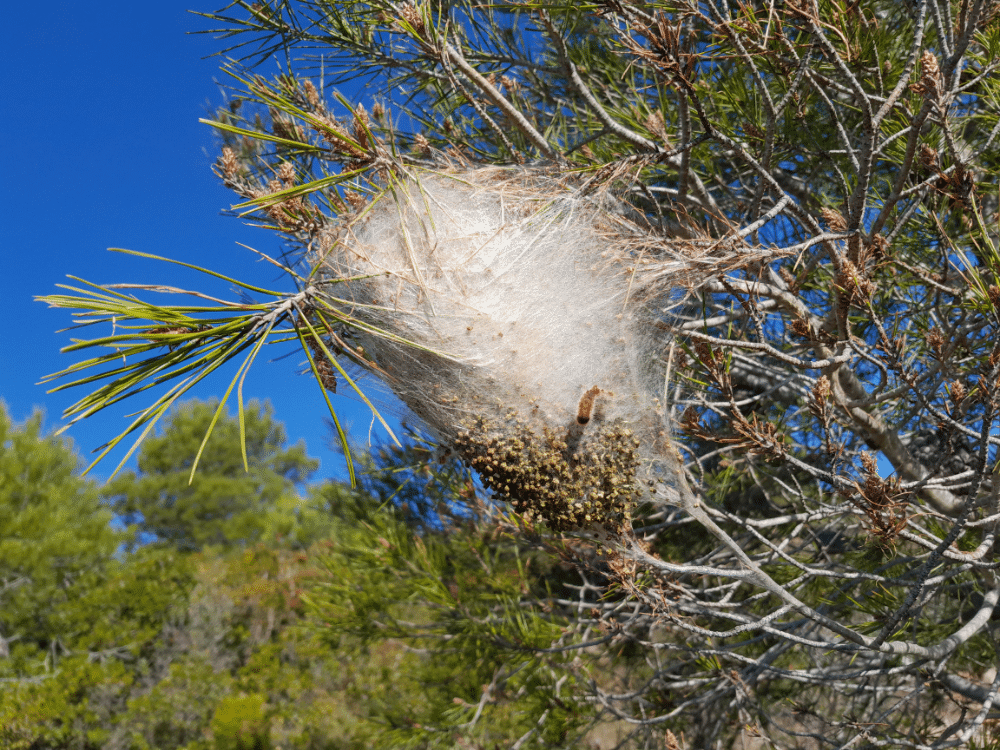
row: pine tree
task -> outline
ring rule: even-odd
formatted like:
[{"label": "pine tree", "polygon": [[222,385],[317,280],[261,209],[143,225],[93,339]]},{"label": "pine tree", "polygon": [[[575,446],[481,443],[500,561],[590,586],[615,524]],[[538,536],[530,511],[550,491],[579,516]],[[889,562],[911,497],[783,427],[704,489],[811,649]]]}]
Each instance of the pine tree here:
[{"label": "pine tree", "polygon": [[[995,175],[1000,164],[1000,23],[994,3],[981,0],[724,2],[600,2],[584,5],[282,1],[233,5],[209,18],[234,41],[236,98],[216,116],[224,141],[217,172],[244,200],[237,206],[303,250],[284,259],[300,290],[254,306],[222,306],[200,314],[100,292],[49,298],[51,302],[138,323],[134,337],[92,364],[116,368],[122,346],[136,356],[73,413],[86,414],[167,367],[179,375],[244,353],[248,367],[265,341],[297,339],[325,393],[362,367],[392,381],[394,367],[458,361],[444,386],[477,378],[482,362],[401,335],[415,329],[372,326],[397,308],[348,291],[375,288],[376,270],[331,277],[316,256],[356,241],[367,217],[381,227],[399,206],[400,246],[413,253],[412,225],[431,237],[435,209],[426,207],[423,224],[406,224],[407,196],[421,195],[417,174],[489,190],[477,167],[505,164],[502,174],[579,197],[595,225],[627,221],[635,245],[608,247],[608,262],[659,273],[675,297],[650,295],[661,314],[643,365],[659,369],[680,455],[675,484],[651,496],[593,547],[582,530],[562,552],[600,583],[580,586],[569,648],[585,649],[584,633],[607,628],[610,668],[583,685],[587,698],[630,724],[635,744],[714,746],[749,732],[788,748],[810,733],[840,745],[942,746],[979,737],[997,689],[987,670],[995,660],[989,623],[1000,597],[993,564],[1000,282]],[[446,437],[498,494],[524,510],[524,500],[487,477],[488,450],[460,440],[460,424]],[[375,95],[351,107],[327,87],[366,76]],[[560,538],[528,515],[505,526],[516,534],[541,533],[555,551]],[[420,416],[440,422],[447,409],[477,412],[482,405],[427,400]],[[279,50],[289,66],[270,81],[251,67]],[[547,742],[550,711],[520,744]],[[419,412],[422,407],[406,377],[394,387]],[[176,395],[171,391],[141,416],[156,420]],[[675,265],[704,269],[678,282]]]},{"label": "pine tree", "polygon": [[[138,543],[166,544],[184,550],[198,550],[207,545],[246,546],[261,540],[268,528],[270,517],[289,495],[295,498],[291,506],[283,509],[293,514],[298,501],[295,485],[305,482],[319,464],[306,456],[304,444],[287,447],[284,429],[267,405],[251,404],[244,414],[245,446],[249,471],[245,471],[237,421],[224,413],[208,442],[201,446],[217,405],[193,401],[178,406],[167,419],[160,433],[144,442],[136,471],[123,472],[102,490],[121,520],[135,528]],[[192,475],[192,466],[199,457],[199,470]]]},{"label": "pine tree", "polygon": [[66,607],[88,585],[100,579],[111,560],[121,536],[109,526],[113,514],[102,503],[95,483],[80,476],[79,458],[69,445],[58,439],[41,434],[42,414],[36,414],[23,425],[12,425],[4,404],[0,403],[0,668],[5,676],[33,674],[58,662],[73,639],[78,624],[66,619]]}]

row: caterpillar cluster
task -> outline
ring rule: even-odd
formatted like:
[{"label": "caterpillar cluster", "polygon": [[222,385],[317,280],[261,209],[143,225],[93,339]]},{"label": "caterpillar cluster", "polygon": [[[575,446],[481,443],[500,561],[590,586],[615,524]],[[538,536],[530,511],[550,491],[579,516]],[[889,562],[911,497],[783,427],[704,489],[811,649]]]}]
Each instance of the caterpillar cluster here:
[{"label": "caterpillar cluster", "polygon": [[520,419],[497,421],[481,417],[470,421],[454,442],[455,449],[480,475],[484,483],[501,500],[509,501],[515,510],[533,520],[544,522],[554,531],[569,531],[602,525],[606,530],[621,533],[627,529],[640,492],[638,476],[640,442],[622,421],[601,425],[577,445],[548,427],[536,430]]}]

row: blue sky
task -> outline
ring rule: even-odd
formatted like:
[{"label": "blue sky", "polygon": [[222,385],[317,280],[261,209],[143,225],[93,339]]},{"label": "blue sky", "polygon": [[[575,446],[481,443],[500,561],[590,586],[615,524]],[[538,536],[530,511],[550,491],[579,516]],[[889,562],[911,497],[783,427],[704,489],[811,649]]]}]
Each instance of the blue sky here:
[{"label": "blue sky", "polygon": [[[47,394],[38,379],[73,363],[75,355],[59,354],[70,336],[55,332],[71,323],[69,313],[32,301],[36,295],[53,293],[68,273],[95,282],[163,283],[226,294],[227,288],[208,284],[200,275],[160,263],[106,252],[108,247],[122,247],[198,264],[264,287],[275,288],[277,270],[260,262],[237,241],[274,255],[281,249],[276,236],[221,213],[237,200],[211,173],[217,145],[211,128],[197,121],[222,100],[220,58],[207,57],[224,45],[209,35],[189,35],[210,25],[187,9],[216,10],[218,6],[168,0],[156,3],[118,2],[51,2],[40,9],[25,3],[8,4],[0,32],[5,102],[0,131],[5,146],[2,155],[0,246],[4,260],[0,291],[7,313],[2,335],[0,394],[15,421],[23,421],[37,408],[44,409],[48,429],[60,427],[62,410],[84,394],[82,390]],[[324,402],[312,380],[297,374],[303,358],[294,356],[276,362],[257,362],[244,387],[247,396],[270,399],[291,440],[306,439],[310,454],[322,460],[318,477],[343,476],[343,459],[330,448]],[[124,415],[147,404],[138,400],[117,411],[100,413],[68,431],[84,456],[124,428]],[[371,416],[363,406],[342,397],[334,401],[360,441],[366,440]],[[203,398],[221,395],[229,381],[217,377],[194,392]],[[96,476],[106,476],[118,462],[112,457],[97,467]],[[364,92],[343,91],[351,101]]]}]

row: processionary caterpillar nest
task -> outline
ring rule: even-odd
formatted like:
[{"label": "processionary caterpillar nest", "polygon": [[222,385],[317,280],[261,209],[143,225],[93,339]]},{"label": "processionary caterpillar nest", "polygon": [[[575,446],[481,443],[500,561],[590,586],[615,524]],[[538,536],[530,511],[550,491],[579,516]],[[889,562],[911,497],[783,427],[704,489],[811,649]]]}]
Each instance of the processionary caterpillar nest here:
[{"label": "processionary caterpillar nest", "polygon": [[437,435],[478,471],[487,486],[519,511],[558,530],[597,527],[621,532],[636,504],[652,499],[658,486],[676,479],[677,466],[663,413],[664,355],[670,339],[663,322],[679,281],[700,263],[627,219],[621,206],[608,199],[581,196],[562,180],[539,170],[489,168],[460,172],[422,172],[395,183],[354,220],[329,236],[318,269],[333,303],[357,324],[353,332],[394,391]]}]

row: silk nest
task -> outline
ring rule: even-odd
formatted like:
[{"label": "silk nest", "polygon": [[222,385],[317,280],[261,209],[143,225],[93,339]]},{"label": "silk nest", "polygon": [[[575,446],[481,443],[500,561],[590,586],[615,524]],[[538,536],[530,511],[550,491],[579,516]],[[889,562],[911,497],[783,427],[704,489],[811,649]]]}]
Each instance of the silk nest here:
[{"label": "silk nest", "polygon": [[651,231],[628,205],[608,195],[586,195],[560,176],[523,168],[415,172],[393,182],[383,194],[327,236],[315,261],[322,289],[348,325],[353,343],[360,345],[373,369],[439,440],[479,472],[484,484],[531,522],[543,522],[558,531],[589,529],[623,533],[637,505],[661,501],[678,479],[679,461],[670,439],[665,400],[671,309],[705,276],[720,266],[719,250],[693,240],[671,241]]}]

